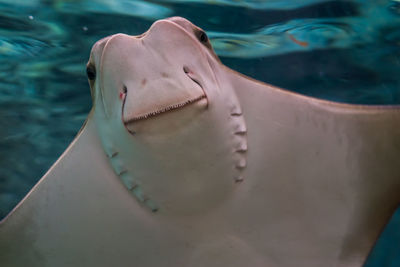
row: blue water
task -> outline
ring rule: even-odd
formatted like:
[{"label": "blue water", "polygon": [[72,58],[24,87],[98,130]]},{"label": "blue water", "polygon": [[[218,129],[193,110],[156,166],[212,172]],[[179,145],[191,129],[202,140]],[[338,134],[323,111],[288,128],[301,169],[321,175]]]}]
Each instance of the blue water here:
[{"label": "blue water", "polygon": [[[166,0],[162,1],[54,0],[0,0],[0,218],[6,215],[31,188],[65,149],[83,122],[91,106],[91,100],[85,73],[85,66],[92,44],[102,37],[119,32],[136,35],[146,31],[155,19],[178,15],[185,17],[206,30],[217,53],[225,64],[241,72],[260,80],[308,95],[341,102],[391,105],[400,103],[400,0],[357,0],[349,1],[299,0],[235,0]],[[392,244],[400,244],[398,219],[392,221],[393,226],[388,228],[379,244],[388,253],[374,253],[369,266],[380,266],[391,253]]]}]

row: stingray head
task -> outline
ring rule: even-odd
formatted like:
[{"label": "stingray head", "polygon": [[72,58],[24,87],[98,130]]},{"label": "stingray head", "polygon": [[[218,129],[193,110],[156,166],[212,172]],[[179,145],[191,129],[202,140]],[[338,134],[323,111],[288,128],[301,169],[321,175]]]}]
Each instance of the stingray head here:
[{"label": "stingray head", "polygon": [[93,47],[87,70],[94,101],[94,116],[103,147],[115,172],[131,192],[142,202],[152,201],[166,211],[189,214],[214,207],[232,192],[234,181],[243,167],[236,168],[237,161],[244,162],[237,151],[243,151],[244,135],[244,123],[235,94],[228,81],[224,81],[221,67],[204,31],[182,18],[175,17],[155,22],[146,33],[136,36],[118,34],[107,37],[97,42]]},{"label": "stingray head", "polygon": [[123,34],[117,34],[98,41],[92,50],[91,57],[87,66],[87,73],[90,82],[96,105],[103,105],[105,116],[110,117],[120,116],[128,131],[135,132],[135,127],[139,127],[142,121],[150,120],[154,117],[165,116],[169,113],[182,113],[188,118],[206,110],[210,102],[210,90],[215,84],[214,75],[210,67],[209,60],[217,60],[208,40],[206,33],[183,18],[171,18],[158,21],[145,33],[137,36],[131,36]]}]

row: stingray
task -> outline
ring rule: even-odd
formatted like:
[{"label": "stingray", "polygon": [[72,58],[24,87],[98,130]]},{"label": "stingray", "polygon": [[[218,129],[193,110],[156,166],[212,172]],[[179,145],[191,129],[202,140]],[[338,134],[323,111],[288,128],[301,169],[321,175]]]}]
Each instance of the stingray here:
[{"label": "stingray", "polygon": [[146,33],[136,36],[117,34],[101,39],[93,46],[87,68],[93,103],[93,107],[84,125],[72,143],[32,190],[0,224],[0,266],[309,266],[362,266],[377,238],[400,201],[400,108],[392,106],[368,106],[337,103],[300,95],[251,79],[224,66],[214,52],[204,31],[183,18],[174,17],[155,22]]}]

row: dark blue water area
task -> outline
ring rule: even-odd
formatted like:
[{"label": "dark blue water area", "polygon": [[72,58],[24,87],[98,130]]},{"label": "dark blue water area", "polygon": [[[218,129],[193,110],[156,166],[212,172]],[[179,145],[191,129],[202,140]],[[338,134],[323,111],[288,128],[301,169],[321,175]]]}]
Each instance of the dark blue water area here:
[{"label": "dark blue water area", "polygon": [[[136,35],[145,32],[155,20],[176,15],[185,17],[206,30],[213,46],[223,63],[236,70],[259,80],[303,94],[334,101],[361,104],[400,105],[400,4],[399,0],[350,1],[298,0],[252,0],[244,1],[212,0],[116,1],[94,0],[0,0],[0,218],[4,217],[26,194],[62,153],[74,137],[85,119],[91,106],[91,98],[85,72],[85,67],[92,46],[97,39],[119,32]],[[368,266],[400,266],[399,240],[400,212],[397,212],[386,229],[372,254]]]},{"label": "dark blue water area", "polygon": [[398,209],[394,214],[379,239],[371,253],[368,260],[364,266],[367,267],[396,267],[400,266],[400,210]]}]

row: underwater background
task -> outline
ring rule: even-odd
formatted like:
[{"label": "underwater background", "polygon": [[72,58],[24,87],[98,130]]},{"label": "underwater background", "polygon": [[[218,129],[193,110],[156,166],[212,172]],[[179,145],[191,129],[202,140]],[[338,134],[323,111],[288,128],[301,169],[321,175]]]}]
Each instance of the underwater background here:
[{"label": "underwater background", "polygon": [[[262,81],[310,96],[342,102],[362,104],[400,105],[400,0],[359,0],[337,1],[315,0],[182,0],[147,1],[108,0],[0,0],[0,219],[4,217],[25,195],[68,146],[85,120],[91,106],[91,100],[85,69],[91,47],[100,38],[119,32],[135,35],[145,32],[155,20],[171,16],[183,16],[207,31],[213,46],[223,63],[234,69]],[[400,212],[396,212],[391,221],[383,233],[366,266],[400,266]]]}]

